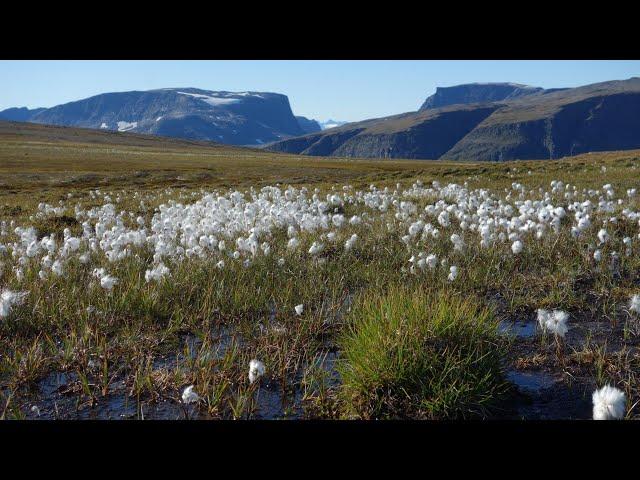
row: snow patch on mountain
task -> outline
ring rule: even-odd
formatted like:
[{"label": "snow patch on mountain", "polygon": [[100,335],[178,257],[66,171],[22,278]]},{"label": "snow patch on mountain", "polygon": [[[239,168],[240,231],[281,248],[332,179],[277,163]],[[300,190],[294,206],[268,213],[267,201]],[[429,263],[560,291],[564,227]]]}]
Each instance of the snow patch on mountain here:
[{"label": "snow patch on mountain", "polygon": [[183,92],[175,92],[183,95],[193,96],[191,97],[197,98],[213,106],[229,104],[232,104],[240,102],[240,99],[235,98],[231,98],[220,96],[214,96],[199,94]]},{"label": "snow patch on mountain", "polygon": [[338,127],[346,124],[350,122],[342,121],[338,121],[330,119],[324,122],[319,122],[320,126],[321,126],[322,130],[326,130],[332,128]]},{"label": "snow patch on mountain", "polygon": [[138,123],[134,122],[118,121],[117,124],[119,133],[120,132],[124,132],[129,131],[137,127]]}]

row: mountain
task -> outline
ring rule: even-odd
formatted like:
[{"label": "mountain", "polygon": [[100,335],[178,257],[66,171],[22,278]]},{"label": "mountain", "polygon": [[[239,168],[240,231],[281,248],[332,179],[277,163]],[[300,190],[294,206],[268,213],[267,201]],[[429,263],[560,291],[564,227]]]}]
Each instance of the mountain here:
[{"label": "mountain", "polygon": [[23,122],[27,121],[35,115],[47,109],[43,108],[29,109],[25,107],[18,108],[11,108],[1,111],[0,112],[0,120],[15,121]]},{"label": "mountain", "polygon": [[480,122],[496,110],[497,106],[488,104],[482,107],[460,105],[454,107],[410,113],[348,124],[321,132],[278,142],[267,146],[267,150],[309,155],[351,157],[416,158],[435,159],[443,155],[462,137],[468,133]]},{"label": "mountain", "polygon": [[512,100],[517,98],[542,92],[543,88],[513,83],[473,83],[447,87],[437,87],[435,94],[429,96],[420,108],[421,111],[428,109],[439,108],[451,105],[480,103]]},{"label": "mountain", "polygon": [[302,130],[306,133],[314,133],[322,130],[321,125],[315,120],[307,118],[303,116],[295,116]]},{"label": "mountain", "polygon": [[[157,90],[122,92],[101,94],[86,99],[28,113],[20,120],[36,123],[132,132],[207,141],[213,141],[235,145],[258,145],[306,133],[292,113],[288,99],[285,95],[263,92],[234,92],[202,90],[193,88],[169,88]],[[10,108],[11,120],[18,120]],[[6,109],[0,116],[8,114]]]},{"label": "mountain", "polygon": [[[465,160],[469,161],[555,158],[593,151],[640,149],[640,78],[635,77],[627,80],[613,81],[566,89],[539,90],[534,93],[507,98],[518,90],[511,91],[504,100],[476,103],[458,103],[440,107],[430,107],[414,112],[349,124],[329,130],[276,142],[267,146],[269,150],[310,155]],[[456,101],[466,98],[458,96]]]},{"label": "mountain", "polygon": [[321,127],[322,130],[333,128],[347,124],[348,122],[344,121],[340,121],[329,119],[327,121],[319,123]]},{"label": "mountain", "polygon": [[640,78],[635,77],[628,80],[603,82],[576,88],[558,90],[538,96],[527,97],[508,103],[482,122],[447,152],[447,159],[473,159],[496,160],[546,158],[550,159],[594,151],[637,149],[640,145]]}]

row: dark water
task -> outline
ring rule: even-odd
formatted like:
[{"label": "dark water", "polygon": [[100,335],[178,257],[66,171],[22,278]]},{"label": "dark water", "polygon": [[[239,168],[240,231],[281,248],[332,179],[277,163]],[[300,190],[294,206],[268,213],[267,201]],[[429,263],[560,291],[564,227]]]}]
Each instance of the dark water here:
[{"label": "dark water", "polygon": [[498,328],[499,332],[506,335],[512,335],[518,338],[531,338],[535,336],[536,332],[536,323],[532,321],[520,320],[515,321],[500,321]]},{"label": "dark water", "polygon": [[[174,392],[175,398],[160,397],[156,399],[129,397],[129,390],[123,379],[114,381],[109,386],[109,393],[105,396],[98,395],[93,405],[89,402],[89,398],[81,392],[78,374],[74,372],[53,372],[39,382],[37,386],[30,394],[27,402],[20,406],[28,419],[52,420],[59,419],[93,419],[106,420],[129,419],[210,419],[206,409],[195,405],[183,405],[180,401],[178,392]],[[297,419],[304,418],[303,397],[300,374],[291,385],[285,385],[268,378],[262,378],[250,401],[251,407],[243,418],[266,419]],[[154,359],[153,369],[171,369],[183,361],[195,358],[198,352],[218,359],[223,357],[229,347],[238,339],[222,328],[218,333],[210,352],[202,352],[202,341],[194,335],[184,335],[178,353]],[[326,352],[316,359],[316,365],[326,371],[329,384],[336,384],[339,379],[335,370],[336,353]]]},{"label": "dark water", "polygon": [[568,384],[558,377],[544,372],[530,371],[520,371],[510,370],[506,376],[508,381],[515,385],[516,391],[507,403],[509,412],[505,418],[532,420],[591,419],[591,394],[594,387],[590,381]]},{"label": "dark water", "polygon": [[[20,407],[29,419],[211,419],[204,407],[181,404],[178,391],[172,394],[175,398],[163,397],[152,399],[131,397],[123,380],[114,381],[110,386],[108,395],[97,398],[93,406],[79,388],[78,376],[73,372],[54,372],[39,382],[36,392]],[[513,396],[507,401],[509,412],[505,418],[535,419],[590,418],[592,387],[587,380],[580,384],[568,385],[559,374],[555,375],[542,371],[525,371],[509,370],[505,378],[515,386]],[[301,372],[311,365],[304,365],[300,372],[286,385],[269,378],[262,378],[250,401],[252,408],[244,418],[265,419],[305,419]],[[212,359],[221,359],[232,345],[243,342],[237,334],[224,327],[218,327],[212,334],[211,347],[204,353],[202,340],[194,335],[184,335],[176,353],[154,359],[153,369],[170,369],[199,355],[210,355]],[[314,361],[315,366],[324,373],[322,383],[330,388],[339,387],[340,379],[335,367],[340,353],[328,346]],[[502,321],[499,327],[501,333],[526,340],[536,336],[536,321]],[[339,302],[323,304],[322,309],[328,323],[341,322],[351,306],[353,296],[349,295]],[[265,312],[264,320],[258,324],[261,334],[286,332],[286,326],[278,321],[278,310],[273,302]],[[582,339],[582,328],[597,332],[587,323],[571,329],[567,339],[571,344],[574,337]]]},{"label": "dark water", "polygon": [[507,380],[515,385],[519,390],[529,392],[537,393],[544,389],[552,387],[558,380],[558,379],[551,375],[544,372],[526,371],[522,371],[510,370],[506,376]]}]

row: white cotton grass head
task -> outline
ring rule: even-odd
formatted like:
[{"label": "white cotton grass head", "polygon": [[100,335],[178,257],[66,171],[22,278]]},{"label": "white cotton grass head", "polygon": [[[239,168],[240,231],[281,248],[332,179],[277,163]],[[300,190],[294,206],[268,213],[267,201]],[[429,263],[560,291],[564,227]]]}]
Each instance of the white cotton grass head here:
[{"label": "white cotton grass head", "polygon": [[624,392],[616,388],[609,385],[607,385],[597,390],[592,394],[593,410],[593,420],[618,420],[623,418],[626,412],[626,398]]},{"label": "white cotton grass head", "polygon": [[597,236],[599,240],[600,244],[606,243],[607,242],[609,238],[609,234],[608,233],[605,229],[601,229],[598,233]]},{"label": "white cotton grass head", "polygon": [[554,310],[549,318],[546,326],[548,330],[552,332],[552,333],[561,337],[565,336],[568,330],[567,322],[570,315],[566,312],[558,310]]},{"label": "white cotton grass head", "polygon": [[517,255],[521,253],[523,249],[523,245],[522,241],[518,240],[517,240],[512,244],[511,249],[514,255]]},{"label": "white cotton grass head", "polygon": [[316,255],[320,254],[323,250],[325,246],[321,243],[317,242],[313,242],[308,252],[308,253],[312,255]]},{"label": "white cotton grass head", "polygon": [[194,385],[189,385],[191,386],[186,387],[183,392],[181,398],[182,398],[182,402],[186,404],[195,403],[199,401],[200,399],[199,395],[194,391]]},{"label": "white cotton grass head", "polygon": [[256,359],[251,359],[249,366],[249,380],[251,384],[252,384],[262,376],[264,375],[265,371],[265,367],[264,363]]},{"label": "white cotton grass head", "polygon": [[640,314],[640,294],[633,294],[631,298],[629,304],[629,310],[634,312],[638,314]]},{"label": "white cotton grass head", "polygon": [[28,292],[16,292],[9,290],[4,290],[0,295],[0,318],[4,318],[8,316],[14,306],[22,303],[24,299],[28,294]]},{"label": "white cotton grass head", "polygon": [[118,279],[110,275],[105,275],[100,278],[100,284],[102,288],[108,291],[111,291],[115,285],[119,283]]},{"label": "white cotton grass head", "polygon": [[564,337],[568,331],[569,328],[567,324],[569,316],[567,312],[559,310],[548,311],[540,308],[537,312],[537,320],[542,330],[546,332],[548,331],[560,337]]},{"label": "white cotton grass head", "polygon": [[52,265],[51,267],[51,271],[57,276],[62,276],[64,273],[64,269],[62,264],[60,260],[56,260]]},{"label": "white cotton grass head", "polygon": [[539,326],[543,331],[546,330],[546,324],[550,315],[550,311],[543,309],[538,309],[537,312],[537,319]]},{"label": "white cotton grass head", "polygon": [[301,316],[303,312],[304,306],[303,304],[298,304],[300,305],[296,305],[294,308],[296,315]]},{"label": "white cotton grass head", "polygon": [[450,281],[454,281],[457,277],[459,273],[458,268],[457,266],[451,266],[450,268],[450,272],[448,276],[448,280]]},{"label": "white cotton grass head", "polygon": [[450,241],[452,242],[454,246],[454,250],[459,251],[461,251],[464,247],[464,242],[460,236],[460,235],[453,233],[450,237]]},{"label": "white cotton grass head", "polygon": [[22,268],[18,267],[14,267],[14,269],[13,270],[17,281],[20,282],[24,279],[24,273]]},{"label": "white cotton grass head", "polygon": [[352,249],[356,243],[358,239],[358,238],[357,234],[353,234],[345,243],[345,250],[348,251]]},{"label": "white cotton grass head", "polygon": [[145,279],[147,283],[154,281],[159,281],[171,272],[163,263],[160,263],[151,269],[145,271]]}]

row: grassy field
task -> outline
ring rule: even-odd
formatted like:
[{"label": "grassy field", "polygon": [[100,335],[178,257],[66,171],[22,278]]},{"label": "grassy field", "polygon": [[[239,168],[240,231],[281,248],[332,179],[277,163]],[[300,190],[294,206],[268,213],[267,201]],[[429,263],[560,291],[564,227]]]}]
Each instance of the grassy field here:
[{"label": "grassy field", "polygon": [[[591,418],[591,392],[609,383],[626,393],[625,417],[635,418],[640,397],[637,314],[628,308],[631,295],[640,293],[639,222],[628,214],[640,208],[636,197],[625,192],[638,186],[639,151],[590,154],[556,161],[488,163],[328,159],[273,154],[262,151],[132,135],[4,123],[0,123],[0,240],[0,290],[26,293],[0,317],[0,417],[14,418]],[[510,238],[496,236],[489,247],[480,245],[479,228],[464,228],[455,211],[466,207],[470,223],[479,223],[479,202],[494,210],[516,202],[545,200],[568,210],[556,229],[544,220],[535,220],[543,231],[538,239],[535,229],[516,233],[525,249],[514,255]],[[560,309],[569,313],[569,332],[563,337],[544,334],[536,325],[536,310]],[[591,223],[577,238],[571,231],[576,222],[568,205],[588,201]],[[411,226],[418,221],[435,225],[438,235],[411,234]],[[264,373],[252,383],[248,376],[251,359],[264,363]],[[186,404],[180,395],[191,384],[199,400]],[[145,274],[162,264],[169,272],[148,281]],[[439,224],[443,203],[452,207],[451,221]],[[433,267],[415,266],[429,253],[438,258]],[[319,204],[332,196],[340,197],[321,214]],[[611,238],[600,246],[597,234],[604,226]],[[118,280],[112,288],[106,288],[105,276]],[[450,281],[450,266],[456,266],[459,274]],[[148,239],[135,240],[143,228]],[[597,248],[605,260],[593,260]],[[612,196],[602,188],[611,183]],[[36,227],[32,238],[25,227]]]}]

